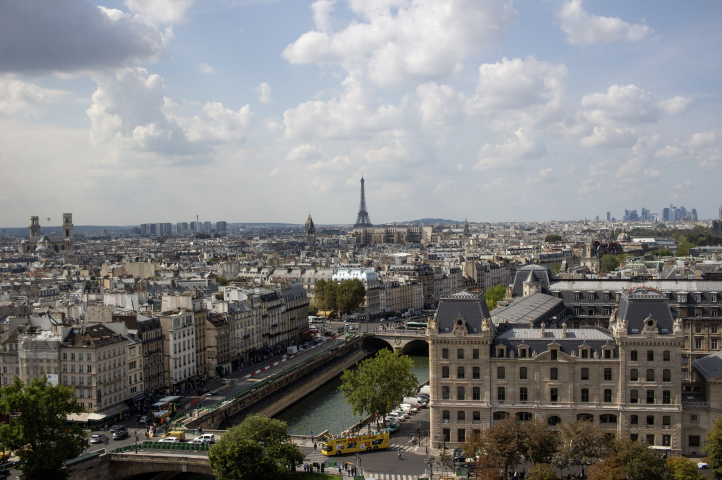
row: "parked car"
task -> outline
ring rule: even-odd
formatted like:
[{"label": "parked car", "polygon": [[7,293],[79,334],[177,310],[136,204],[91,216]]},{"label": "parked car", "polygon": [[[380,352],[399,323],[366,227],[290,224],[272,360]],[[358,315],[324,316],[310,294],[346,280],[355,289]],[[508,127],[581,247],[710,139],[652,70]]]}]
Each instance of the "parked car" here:
[{"label": "parked car", "polygon": [[347,329],[350,331],[354,331],[357,330],[357,327],[353,325],[347,325]]},{"label": "parked car", "polygon": [[333,336],[334,334],[334,333],[330,331],[326,331],[325,333],[324,331],[324,336],[329,337]]},{"label": "parked car", "polygon": [[215,443],[215,439],[214,434],[204,434],[194,438],[192,442],[194,444],[211,444]]},{"label": "parked car", "polygon": [[699,469],[708,469],[708,464],[705,462],[698,462],[698,464],[697,464]]},{"label": "parked car", "polygon": [[454,457],[454,462],[464,462],[466,459],[466,455],[465,451]]},{"label": "parked car", "polygon": [[229,385],[234,380],[230,379],[223,379],[222,382],[223,385]]},{"label": "parked car", "polygon": [[110,432],[115,432],[123,430],[126,430],[126,427],[123,425],[115,424],[117,425],[113,425],[110,429]]},{"label": "parked car", "polygon": [[129,434],[127,430],[119,430],[113,433],[113,440],[121,440],[126,438],[130,435]]},{"label": "parked car", "polygon": [[179,438],[173,437],[165,437],[167,438],[162,438],[157,442],[162,443],[181,443],[181,441]]},{"label": "parked car", "polygon": [[344,333],[345,330],[343,326],[339,326],[341,327],[338,327],[337,332],[338,333]]},{"label": "parked car", "polygon": [[139,423],[145,424],[148,423],[151,419],[151,417],[149,416],[142,416],[141,418],[140,416]]},{"label": "parked car", "polygon": [[104,443],[109,438],[104,434],[95,434],[97,435],[92,435],[90,439],[90,443],[93,444]]},{"label": "parked car", "polygon": [[398,431],[400,427],[398,423],[388,423],[387,421],[387,429],[390,433],[394,433]]},{"label": "parked car", "polygon": [[203,387],[198,389],[198,395],[203,395],[209,392],[210,390],[207,388]]}]

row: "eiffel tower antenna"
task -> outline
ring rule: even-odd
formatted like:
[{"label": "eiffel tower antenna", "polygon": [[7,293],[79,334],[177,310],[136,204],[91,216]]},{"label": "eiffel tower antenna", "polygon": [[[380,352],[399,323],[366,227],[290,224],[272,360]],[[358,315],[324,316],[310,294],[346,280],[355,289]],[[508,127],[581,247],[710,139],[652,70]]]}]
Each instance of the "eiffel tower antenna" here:
[{"label": "eiffel tower antenna", "polygon": [[368,228],[373,226],[370,221],[368,213],[366,208],[365,195],[365,190],[364,185],[365,181],[362,173],[361,184],[360,205],[359,210],[354,228]]}]

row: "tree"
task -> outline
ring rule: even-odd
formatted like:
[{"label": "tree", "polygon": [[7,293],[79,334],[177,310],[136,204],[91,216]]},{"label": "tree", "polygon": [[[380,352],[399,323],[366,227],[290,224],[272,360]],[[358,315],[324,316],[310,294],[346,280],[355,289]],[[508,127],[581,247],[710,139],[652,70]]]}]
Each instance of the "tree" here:
[{"label": "tree", "polygon": [[447,470],[453,468],[453,456],[445,450],[439,454],[439,464],[443,469],[443,476],[447,476],[446,475]]},{"label": "tree", "polygon": [[524,424],[520,429],[520,450],[525,459],[534,464],[547,464],[551,462],[557,449],[559,439],[557,434],[542,423],[537,420],[533,420]]},{"label": "tree", "polygon": [[674,253],[671,251],[667,249],[661,249],[663,250],[658,250],[656,253],[658,257],[665,257],[674,256]]},{"label": "tree", "polygon": [[491,310],[495,309],[497,306],[497,302],[503,300],[506,296],[506,289],[503,285],[499,284],[495,286],[488,288],[484,293],[487,304],[488,309]]},{"label": "tree", "polygon": [[555,274],[559,273],[561,269],[561,263],[556,263],[551,266],[552,273]]},{"label": "tree", "polygon": [[558,477],[554,471],[549,464],[545,463],[540,463],[535,465],[530,469],[529,473],[528,480],[558,480]]},{"label": "tree", "polygon": [[562,237],[559,235],[551,234],[546,236],[544,242],[558,242],[562,241]]},{"label": "tree", "polygon": [[477,480],[504,480],[504,474],[500,471],[499,466],[491,462],[487,455],[480,455],[474,463],[474,478]]},{"label": "tree", "polygon": [[353,409],[353,413],[363,416],[376,414],[385,420],[385,416],[406,396],[410,395],[417,386],[419,382],[417,378],[411,371],[414,362],[406,355],[386,349],[378,351],[375,357],[364,360],[355,370],[345,370],[341,376],[342,384],[339,389]]},{"label": "tree", "polygon": [[722,480],[722,418],[718,418],[712,425],[712,429],[707,433],[705,443],[703,450],[707,455],[709,459],[708,464],[709,469],[715,479],[716,480]]},{"label": "tree", "polygon": [[617,456],[624,466],[625,473],[630,480],[664,480],[666,471],[664,460],[649,448],[646,443],[625,439],[623,440],[617,440],[614,445]]},{"label": "tree", "polygon": [[667,480],[705,480],[706,477],[699,472],[696,464],[687,458],[680,456],[676,456],[666,459],[666,466],[668,473]]},{"label": "tree", "polygon": [[254,414],[245,418],[242,423],[229,429],[209,451],[208,456],[212,468],[217,479],[222,480],[249,480],[258,478],[273,479],[284,479],[292,466],[303,461],[304,455],[296,444],[291,442],[287,423],[279,420]]},{"label": "tree", "polygon": [[337,299],[337,303],[339,311],[349,314],[358,309],[363,302],[366,295],[366,291],[365,287],[359,279],[343,280],[338,286]]},{"label": "tree", "polygon": [[620,480],[626,477],[626,473],[622,464],[617,457],[615,453],[610,453],[601,460],[593,462],[589,470],[589,480]]},{"label": "tree", "polygon": [[504,466],[508,474],[509,467],[513,468],[521,461],[520,444],[520,437],[519,422],[515,419],[508,418],[498,422],[497,424],[487,429],[484,433],[484,450],[490,458],[491,461]]},{"label": "tree", "polygon": [[590,422],[582,421],[577,421],[563,424],[560,431],[559,447],[553,458],[553,464],[558,468],[563,470],[573,465],[585,465],[593,462],[603,457],[608,451],[610,447],[609,442],[604,433],[598,425]]},{"label": "tree", "polygon": [[0,390],[0,411],[6,415],[20,411],[20,416],[12,417],[9,424],[0,424],[0,441],[6,449],[17,450],[21,462],[25,464],[23,471],[28,480],[60,479],[67,478],[67,471],[62,468],[66,459],[77,457],[87,445],[86,434],[80,426],[67,423],[67,415],[81,413],[84,409],[75,401],[74,390],[60,385],[54,386],[48,384],[46,377],[36,378],[26,385],[15,375],[13,384],[5,386]]},{"label": "tree", "polygon": [[317,307],[322,310],[326,310],[326,303],[325,288],[327,284],[326,280],[320,279],[315,282],[314,287],[314,301]]},{"label": "tree", "polygon": [[217,283],[223,286],[228,286],[230,283],[228,279],[222,276],[217,276],[216,281],[217,279]]},{"label": "tree", "polygon": [[677,257],[685,257],[689,255],[689,249],[696,246],[694,244],[686,241],[682,241],[684,242],[679,243],[677,247],[676,254]]},{"label": "tree", "polygon": [[620,266],[620,260],[614,255],[603,255],[601,261],[601,267],[600,265],[601,270],[606,272],[613,271]]}]

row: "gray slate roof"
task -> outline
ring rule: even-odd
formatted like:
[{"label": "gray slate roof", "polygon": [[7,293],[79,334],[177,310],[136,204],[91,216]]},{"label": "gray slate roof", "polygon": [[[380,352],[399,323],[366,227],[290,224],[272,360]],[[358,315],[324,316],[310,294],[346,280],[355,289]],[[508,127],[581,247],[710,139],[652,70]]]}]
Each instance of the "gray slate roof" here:
[{"label": "gray slate roof", "polygon": [[441,297],[436,316],[440,333],[445,333],[447,328],[449,333],[453,331],[455,318],[462,317],[465,319],[468,333],[474,333],[474,329],[479,333],[481,332],[482,322],[484,318],[491,318],[484,298],[467,292],[462,292],[445,297]]},{"label": "gray slate roof", "polygon": [[717,353],[704,357],[692,362],[692,366],[702,374],[708,380],[722,374],[722,351]]},{"label": "gray slate roof", "polygon": [[641,333],[644,327],[644,320],[651,316],[657,321],[657,327],[660,332],[665,329],[668,334],[673,333],[674,320],[671,314],[666,296],[653,290],[640,288],[634,290],[622,292],[618,309],[617,318],[628,321],[628,333]]},{"label": "gray slate roof", "polygon": [[495,324],[503,323],[520,324],[524,324],[528,326],[532,318],[537,326],[543,321],[546,322],[553,316],[564,311],[563,299],[540,293],[538,293],[515,300],[514,303],[506,307],[501,307],[492,311],[492,319]]},{"label": "gray slate roof", "polygon": [[547,292],[550,284],[551,275],[551,271],[550,267],[532,264],[533,265],[526,265],[517,269],[513,284],[513,296],[518,297],[523,296],[523,283],[527,282],[532,272],[534,273],[534,277],[536,277],[538,282],[542,284],[542,293]]},{"label": "gray slate roof", "polygon": [[596,351],[601,359],[603,346],[615,346],[614,357],[618,358],[618,350],[611,334],[608,330],[598,327],[586,327],[578,329],[567,329],[567,337],[563,338],[563,329],[546,329],[543,338],[541,332],[541,328],[527,328],[516,326],[508,326],[504,324],[499,326],[499,333],[495,338],[492,344],[491,354],[492,358],[496,358],[496,346],[505,345],[509,351],[509,357],[518,356],[518,349],[522,344],[539,354],[548,350],[548,345],[554,343],[558,345],[561,352],[571,355],[571,351],[576,351],[579,356],[579,347],[585,345],[592,349],[591,358]]}]

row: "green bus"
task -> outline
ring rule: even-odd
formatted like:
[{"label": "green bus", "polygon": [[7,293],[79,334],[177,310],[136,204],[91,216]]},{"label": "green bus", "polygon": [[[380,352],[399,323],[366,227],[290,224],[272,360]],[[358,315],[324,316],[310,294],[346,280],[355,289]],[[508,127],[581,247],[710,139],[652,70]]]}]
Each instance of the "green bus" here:
[{"label": "green bus", "polygon": [[406,323],[406,329],[413,330],[424,330],[428,327],[426,322],[411,322],[411,321]]}]

